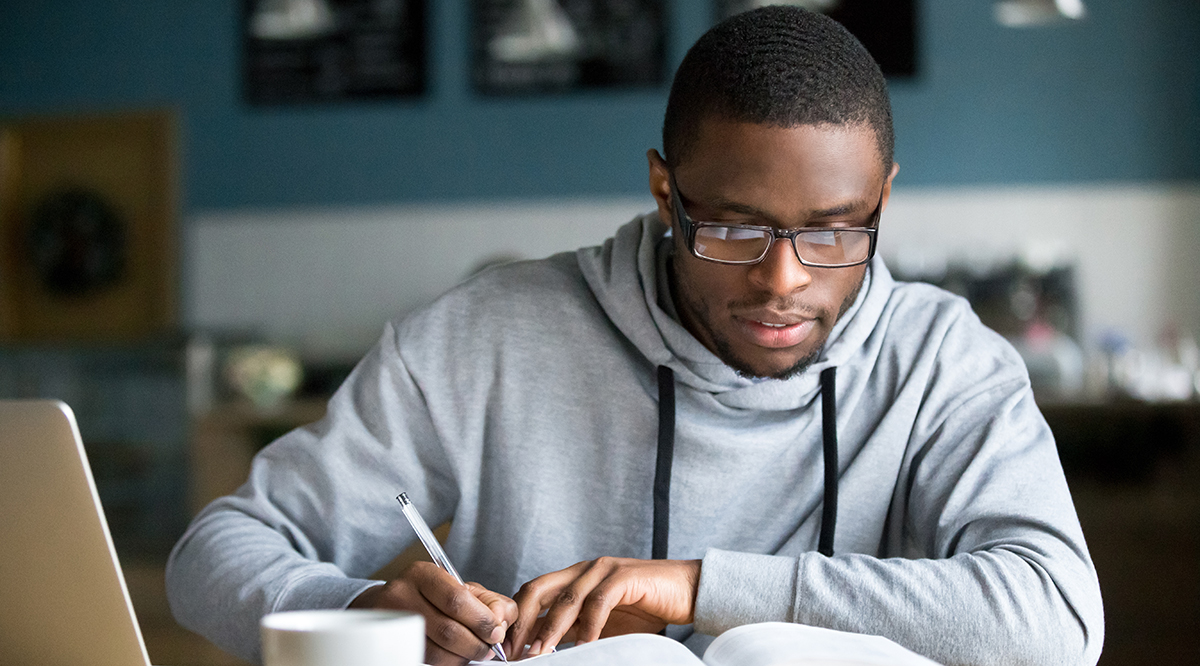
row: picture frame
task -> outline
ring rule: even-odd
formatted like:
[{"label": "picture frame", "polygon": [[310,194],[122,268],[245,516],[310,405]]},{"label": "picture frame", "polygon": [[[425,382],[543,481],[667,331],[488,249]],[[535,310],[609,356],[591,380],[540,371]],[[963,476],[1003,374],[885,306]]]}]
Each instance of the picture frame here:
[{"label": "picture frame", "polygon": [[243,96],[251,104],[260,106],[416,97],[426,90],[426,0],[242,0]]},{"label": "picture frame", "polygon": [[918,76],[918,31],[917,0],[792,0],[788,2],[773,2],[769,0],[714,0],[714,20],[719,21],[746,10],[770,4],[787,4],[796,5],[825,14],[838,21],[860,40],[878,63],[884,75],[890,78],[905,78]]},{"label": "picture frame", "polygon": [[667,32],[664,0],[472,0],[472,34],[473,84],[476,92],[485,95],[551,94],[594,89],[612,89],[658,87],[666,81],[665,49]]}]

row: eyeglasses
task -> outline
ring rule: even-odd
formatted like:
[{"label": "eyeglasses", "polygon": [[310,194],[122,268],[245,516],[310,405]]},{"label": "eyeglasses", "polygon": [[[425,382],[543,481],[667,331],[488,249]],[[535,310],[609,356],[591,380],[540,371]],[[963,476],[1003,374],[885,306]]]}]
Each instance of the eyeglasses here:
[{"label": "eyeglasses", "polygon": [[804,266],[822,268],[850,267],[867,263],[875,254],[877,227],[881,215],[883,190],[881,189],[879,201],[866,226],[858,227],[805,227],[787,230],[769,226],[731,224],[692,220],[684,210],[673,174],[670,180],[674,216],[684,235],[690,251],[698,258],[724,264],[747,265],[759,263],[766,257],[776,239],[790,239],[797,259]]}]

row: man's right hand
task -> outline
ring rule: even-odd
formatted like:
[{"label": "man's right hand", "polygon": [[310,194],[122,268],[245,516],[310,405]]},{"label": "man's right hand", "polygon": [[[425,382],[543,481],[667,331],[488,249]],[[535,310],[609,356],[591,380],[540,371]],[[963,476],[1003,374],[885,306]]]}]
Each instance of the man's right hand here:
[{"label": "man's right hand", "polygon": [[484,660],[491,654],[489,645],[504,641],[507,630],[518,618],[518,607],[512,599],[491,591],[475,583],[460,585],[451,575],[429,562],[417,562],[399,578],[364,591],[350,604],[351,608],[397,609],[417,612],[425,618],[427,639],[425,662],[433,666],[451,665],[460,666],[469,660]]}]

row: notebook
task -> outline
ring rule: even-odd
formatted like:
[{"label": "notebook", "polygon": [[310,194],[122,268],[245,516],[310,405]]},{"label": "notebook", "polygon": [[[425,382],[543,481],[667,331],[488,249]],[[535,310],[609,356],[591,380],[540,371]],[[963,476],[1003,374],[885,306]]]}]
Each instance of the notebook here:
[{"label": "notebook", "polygon": [[0,626],[0,664],[35,664],[42,666],[149,666],[149,661],[72,410],[61,401],[37,400],[29,401],[0,401]]},{"label": "notebook", "polygon": [[[852,633],[792,623],[765,622],[740,626],[724,632],[709,645],[700,659],[682,644],[656,634],[633,634],[600,639],[594,642],[560,650],[556,653],[531,658],[530,663],[539,666],[609,666],[617,663],[623,666],[941,666],[881,636]],[[494,662],[471,662],[472,666],[491,666]]]}]

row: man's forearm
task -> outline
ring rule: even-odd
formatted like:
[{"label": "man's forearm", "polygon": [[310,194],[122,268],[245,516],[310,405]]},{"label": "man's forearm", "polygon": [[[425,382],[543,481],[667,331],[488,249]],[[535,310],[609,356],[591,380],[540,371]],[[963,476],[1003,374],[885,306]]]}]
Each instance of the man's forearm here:
[{"label": "man's forearm", "polygon": [[349,578],[332,564],[313,561],[295,550],[286,537],[258,520],[229,506],[236,499],[225,498],[212,505],[193,524],[172,553],[167,569],[167,592],[173,615],[181,625],[205,637],[223,649],[244,659],[258,661],[260,648],[258,621],[266,613],[285,610],[317,608],[343,608],[362,592],[378,582]]},{"label": "man's forearm", "polygon": [[757,555],[711,550],[704,559],[695,617],[695,630],[714,635],[739,624],[762,621],[787,621],[884,636],[949,666],[964,664],[1094,664],[1099,655],[1104,631],[1099,591],[1087,581],[1095,581],[1084,562],[1055,563],[1053,575],[1041,560],[1003,547],[944,559],[881,559],[858,554],[829,558],[813,553],[796,558]]}]

